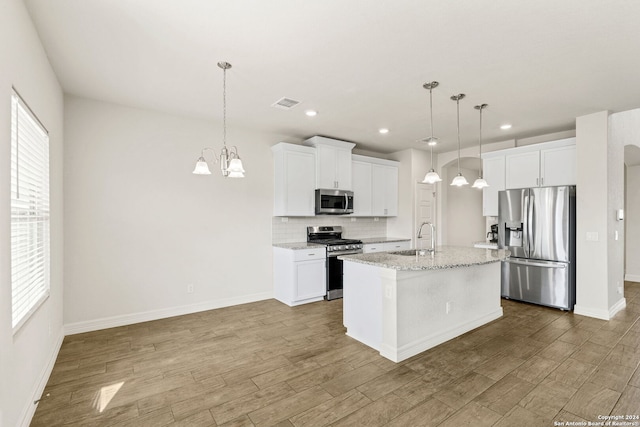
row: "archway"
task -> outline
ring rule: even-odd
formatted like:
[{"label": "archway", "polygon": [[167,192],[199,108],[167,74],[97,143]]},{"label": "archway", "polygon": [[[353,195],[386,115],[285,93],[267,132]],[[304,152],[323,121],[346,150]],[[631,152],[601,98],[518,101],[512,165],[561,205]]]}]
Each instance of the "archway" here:
[{"label": "archway", "polygon": [[625,179],[625,257],[625,280],[637,282],[640,282],[640,247],[640,146],[629,144],[624,147]]}]

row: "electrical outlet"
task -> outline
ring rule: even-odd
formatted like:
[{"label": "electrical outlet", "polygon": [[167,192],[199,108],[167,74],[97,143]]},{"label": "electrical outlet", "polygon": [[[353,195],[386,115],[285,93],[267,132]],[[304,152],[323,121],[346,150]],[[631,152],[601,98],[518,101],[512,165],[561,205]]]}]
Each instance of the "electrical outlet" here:
[{"label": "electrical outlet", "polygon": [[598,241],[599,239],[598,232],[586,232],[586,240],[589,241]]},{"label": "electrical outlet", "polygon": [[281,217],[281,222],[285,223],[288,222],[289,218],[287,217]]},{"label": "electrical outlet", "polygon": [[618,231],[616,229],[614,232],[614,239],[617,241],[619,237]]},{"label": "electrical outlet", "polygon": [[351,222],[356,222],[357,219],[354,217],[350,218],[351,220]]},{"label": "electrical outlet", "polygon": [[194,291],[194,285],[192,284],[188,284],[187,287],[187,293],[193,293]]},{"label": "electrical outlet", "polygon": [[452,306],[452,303],[448,301],[447,303],[446,301],[446,314],[449,314],[451,310]]},{"label": "electrical outlet", "polygon": [[374,217],[374,222],[378,222],[379,221],[379,217]]},{"label": "electrical outlet", "polygon": [[385,286],[385,297],[388,298],[392,298],[392,287],[390,286]]},{"label": "electrical outlet", "polygon": [[618,286],[618,294],[621,295],[623,294],[623,288],[622,286]]}]

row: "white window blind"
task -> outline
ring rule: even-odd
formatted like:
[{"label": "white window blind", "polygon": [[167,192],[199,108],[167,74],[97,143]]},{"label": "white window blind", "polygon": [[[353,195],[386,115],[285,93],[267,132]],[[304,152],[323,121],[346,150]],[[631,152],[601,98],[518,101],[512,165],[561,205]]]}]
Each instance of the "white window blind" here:
[{"label": "white window blind", "polygon": [[46,130],[17,93],[12,92],[11,159],[11,270],[12,292],[12,323],[14,334],[49,296],[49,251],[49,238],[50,232],[49,213],[49,138]]}]

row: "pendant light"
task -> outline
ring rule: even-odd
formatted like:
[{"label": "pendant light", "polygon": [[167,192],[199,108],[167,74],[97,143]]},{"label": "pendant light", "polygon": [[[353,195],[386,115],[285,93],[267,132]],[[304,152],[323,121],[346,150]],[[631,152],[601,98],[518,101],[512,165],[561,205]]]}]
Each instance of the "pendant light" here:
[{"label": "pendant light", "polygon": [[487,108],[489,104],[482,104],[480,105],[476,105],[474,108],[479,111],[479,176],[474,182],[472,186],[474,188],[480,189],[490,186],[483,177],[482,160],[482,113],[483,109]]},{"label": "pendant light", "polygon": [[423,87],[429,90],[429,96],[430,104],[429,102],[430,120],[430,137],[426,139],[426,141],[430,148],[431,160],[431,168],[425,176],[422,182],[424,183],[433,184],[442,181],[440,177],[434,169],[433,164],[433,146],[437,145],[438,139],[433,136],[433,117],[432,94],[432,90],[440,84],[436,81],[428,83],[424,83]]},{"label": "pendant light", "polygon": [[206,160],[203,153],[208,150],[214,152],[214,163],[219,161],[221,172],[224,177],[237,178],[243,178],[245,170],[243,168],[242,162],[238,154],[237,147],[233,145],[230,150],[226,144],[226,71],[233,66],[227,62],[218,62],[217,66],[223,70],[223,146],[219,156],[215,156],[215,150],[208,147],[201,149],[201,155],[198,159],[192,174],[207,175],[211,174]]},{"label": "pendant light", "polygon": [[460,170],[460,130],[459,123],[460,119],[459,110],[459,101],[465,97],[465,94],[452,95],[450,99],[456,101],[457,109],[457,133],[458,151],[458,155],[457,164],[458,172],[456,176],[452,181],[450,185],[460,187],[468,184],[467,180],[462,174]]}]

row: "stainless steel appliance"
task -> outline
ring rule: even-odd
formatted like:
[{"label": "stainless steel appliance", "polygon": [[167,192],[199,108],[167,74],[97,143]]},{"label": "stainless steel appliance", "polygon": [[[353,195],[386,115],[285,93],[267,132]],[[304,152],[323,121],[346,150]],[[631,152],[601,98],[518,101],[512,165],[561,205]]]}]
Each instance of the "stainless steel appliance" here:
[{"label": "stainless steel appliance", "polygon": [[336,257],[342,255],[357,254],[362,253],[362,241],[342,238],[342,226],[311,226],[307,228],[307,241],[310,243],[322,244],[326,246],[327,260],[326,265],[327,270],[326,272],[327,292],[326,297],[327,301],[343,297],[343,262]]},{"label": "stainless steel appliance", "polygon": [[501,282],[502,296],[508,298],[572,311],[575,304],[576,241],[575,237],[576,223],[575,198],[576,190],[575,186],[561,186],[499,191],[498,247],[511,251],[511,256],[502,262]]},{"label": "stainless steel appliance", "polygon": [[324,214],[331,215],[340,215],[353,213],[353,198],[354,194],[352,191],[329,189],[315,189],[315,214],[318,215]]}]

